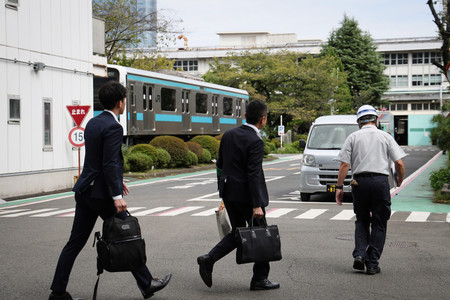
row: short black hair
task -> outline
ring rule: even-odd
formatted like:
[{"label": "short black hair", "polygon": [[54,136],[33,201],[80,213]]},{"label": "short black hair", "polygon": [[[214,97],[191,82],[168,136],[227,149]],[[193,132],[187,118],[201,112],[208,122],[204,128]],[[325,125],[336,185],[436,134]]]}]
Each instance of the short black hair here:
[{"label": "short black hair", "polygon": [[253,125],[257,123],[263,116],[267,116],[268,110],[267,106],[263,101],[257,100],[255,100],[251,102],[246,106],[246,122]]},{"label": "short black hair", "polygon": [[108,81],[100,88],[98,96],[99,96],[99,100],[105,109],[112,110],[116,105],[118,101],[122,101],[126,96],[127,92],[127,90],[123,85],[116,81]]}]

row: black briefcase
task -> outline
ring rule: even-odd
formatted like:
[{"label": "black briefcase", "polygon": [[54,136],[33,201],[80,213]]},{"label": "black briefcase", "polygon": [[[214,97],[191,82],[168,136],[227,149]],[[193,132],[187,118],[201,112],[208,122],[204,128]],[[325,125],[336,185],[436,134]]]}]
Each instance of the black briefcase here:
[{"label": "black briefcase", "polygon": [[279,232],[277,225],[272,225],[268,226],[264,216],[264,226],[253,226],[253,217],[249,227],[238,227],[235,233],[237,245],[236,258],[237,264],[241,264],[255,262],[262,262],[277,261],[282,259],[281,250],[281,244]]}]

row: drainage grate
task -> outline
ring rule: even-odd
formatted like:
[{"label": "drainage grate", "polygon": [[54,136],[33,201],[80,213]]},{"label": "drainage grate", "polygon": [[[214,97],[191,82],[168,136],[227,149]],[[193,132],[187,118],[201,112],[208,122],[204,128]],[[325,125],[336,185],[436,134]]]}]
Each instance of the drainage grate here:
[{"label": "drainage grate", "polygon": [[417,247],[417,243],[415,242],[389,242],[385,245],[388,247],[406,248],[409,247]]}]

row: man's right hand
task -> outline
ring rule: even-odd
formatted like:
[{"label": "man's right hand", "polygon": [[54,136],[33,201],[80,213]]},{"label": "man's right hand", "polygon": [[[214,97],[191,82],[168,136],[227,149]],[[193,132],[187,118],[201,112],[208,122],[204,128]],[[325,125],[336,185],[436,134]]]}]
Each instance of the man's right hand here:
[{"label": "man's right hand", "polygon": [[253,208],[253,214],[255,218],[259,219],[263,218],[264,214],[262,208],[260,207],[255,207],[257,208]]},{"label": "man's right hand", "polygon": [[114,204],[117,210],[117,213],[123,212],[127,210],[127,205],[124,199],[122,198],[123,199],[114,200]]}]

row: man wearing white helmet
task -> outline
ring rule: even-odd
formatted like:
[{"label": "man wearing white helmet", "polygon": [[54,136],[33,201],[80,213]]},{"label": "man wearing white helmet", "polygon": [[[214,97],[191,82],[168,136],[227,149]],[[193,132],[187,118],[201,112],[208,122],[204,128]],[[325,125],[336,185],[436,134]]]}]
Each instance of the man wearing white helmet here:
[{"label": "man wearing white helmet", "polygon": [[366,273],[372,275],[380,273],[379,260],[384,247],[386,236],[387,222],[391,214],[391,202],[388,176],[390,172],[390,161],[394,161],[397,174],[398,187],[403,183],[405,168],[402,159],[406,155],[391,135],[376,128],[377,115],[375,108],[369,105],[363,105],[358,110],[356,119],[361,129],[348,136],[343,145],[338,157],[341,162],[336,189],[335,199],[338,205],[342,205],[343,195],[343,183],[350,167],[352,168],[353,177],[352,184],[353,207],[356,215],[355,228],[355,247],[353,253],[354,260],[353,268],[362,271],[366,269]]}]

